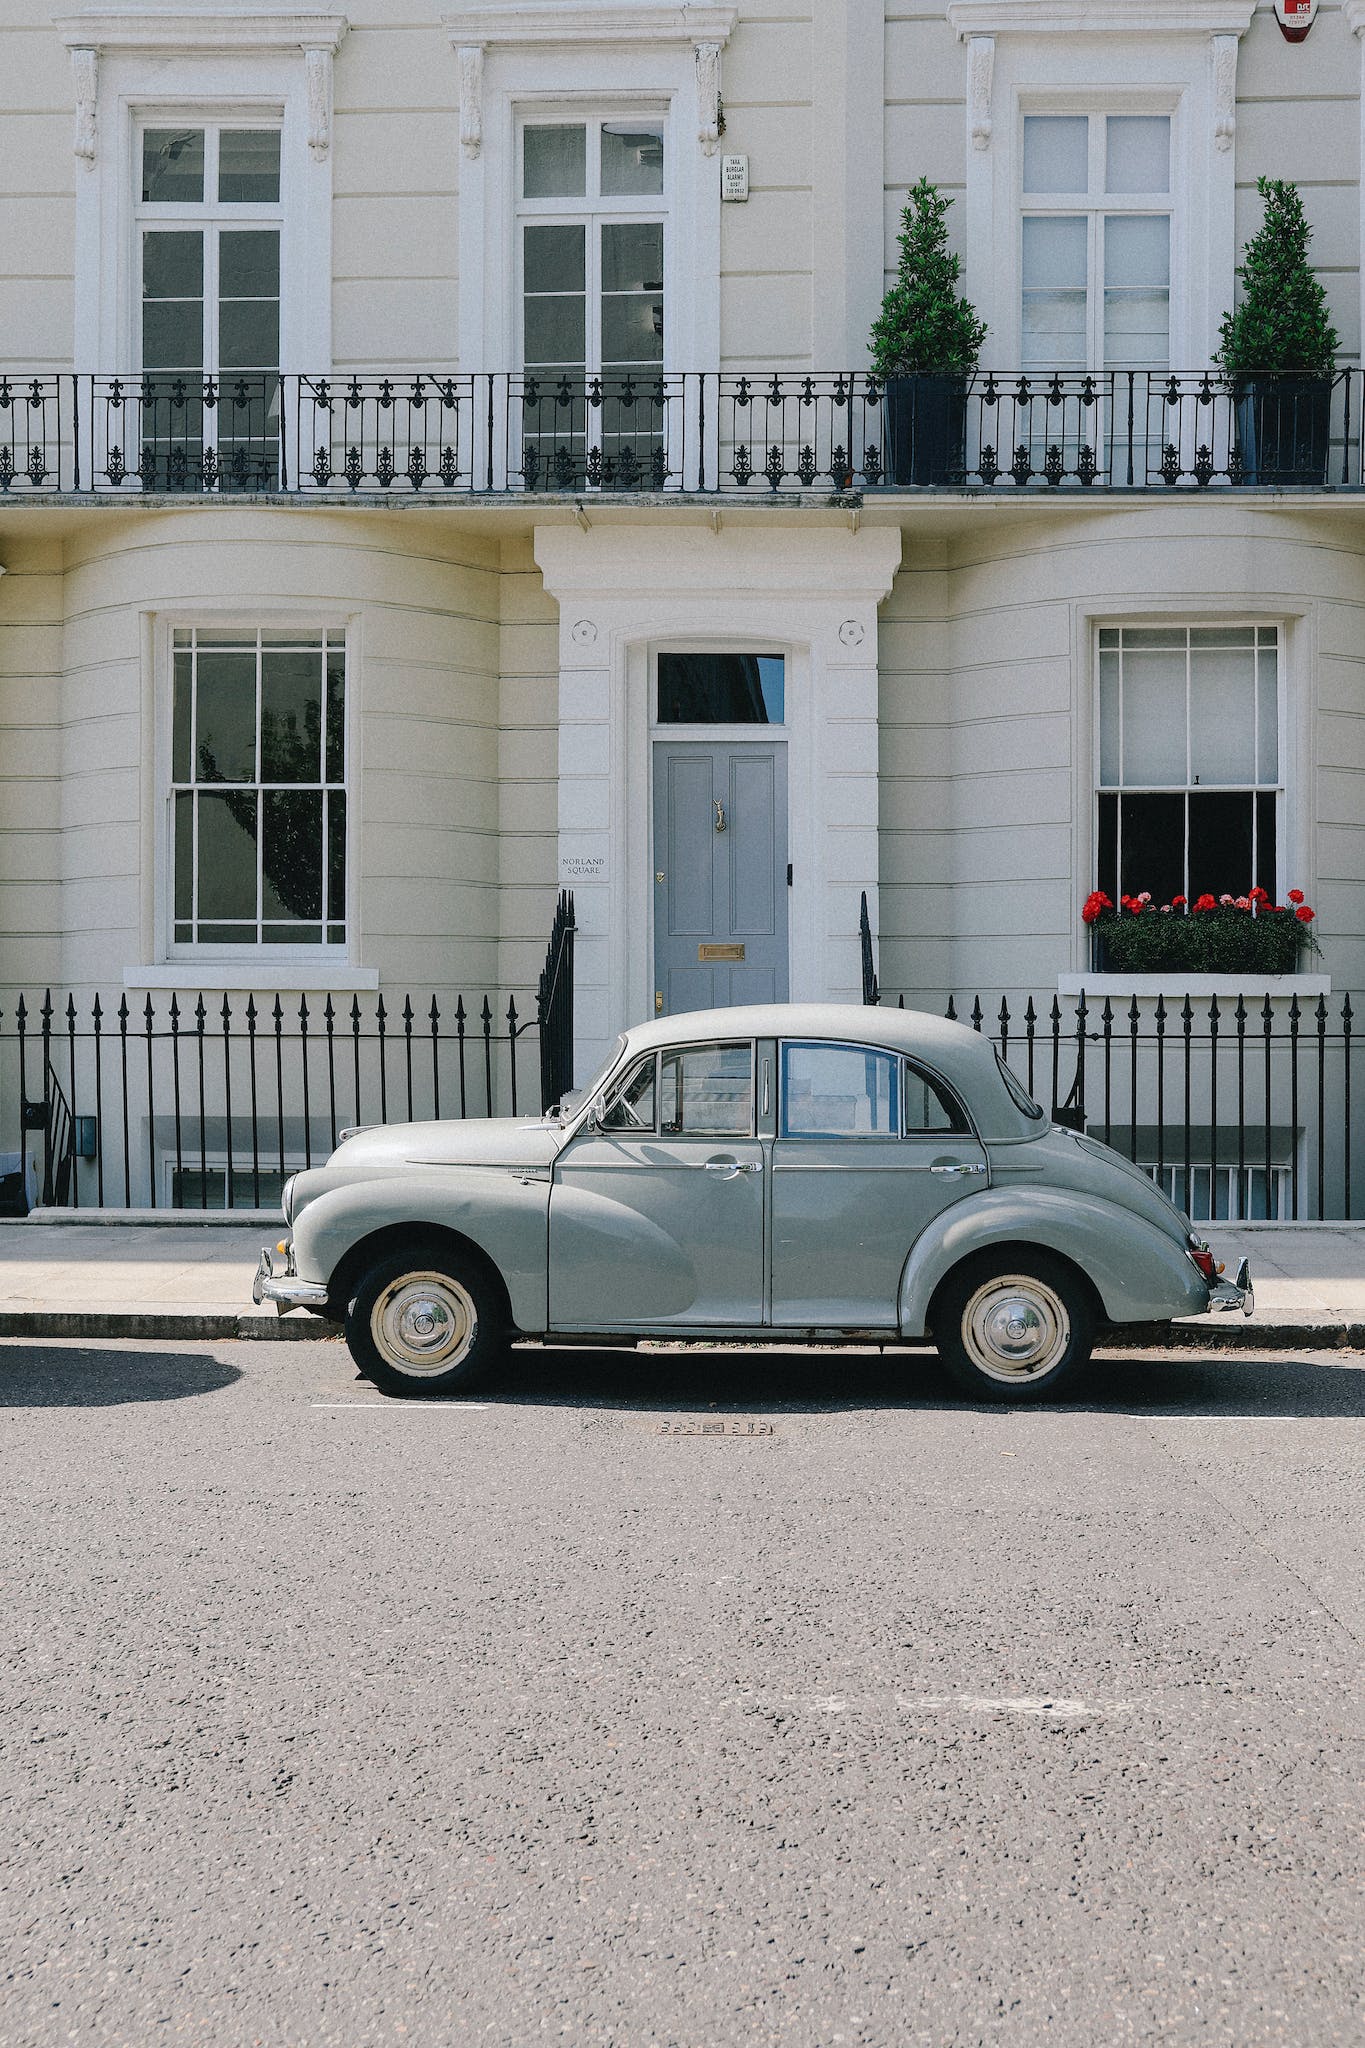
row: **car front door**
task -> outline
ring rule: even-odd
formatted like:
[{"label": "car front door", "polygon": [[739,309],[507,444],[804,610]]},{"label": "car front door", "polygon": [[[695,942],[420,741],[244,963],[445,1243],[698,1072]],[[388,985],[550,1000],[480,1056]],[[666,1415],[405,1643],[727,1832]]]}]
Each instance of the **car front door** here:
[{"label": "car front door", "polygon": [[556,1161],[550,1204],[549,1304],[551,1329],[567,1332],[758,1326],[763,1318],[765,1152],[755,1132],[754,1047],[752,1041],[683,1046],[642,1057],[609,1098],[601,1126],[583,1128]]},{"label": "car front door", "polygon": [[787,1042],[781,1047],[779,1116],[771,1169],[772,1321],[776,1327],[895,1328],[900,1277],[908,1254],[919,1235],[947,1206],[988,1185],[988,1160],[959,1101],[946,1084],[895,1053],[857,1044]]}]

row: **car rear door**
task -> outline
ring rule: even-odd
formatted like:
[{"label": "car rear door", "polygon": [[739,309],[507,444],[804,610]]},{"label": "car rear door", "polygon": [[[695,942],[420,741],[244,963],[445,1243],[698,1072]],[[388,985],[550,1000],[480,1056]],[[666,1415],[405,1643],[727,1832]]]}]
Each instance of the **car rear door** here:
[{"label": "car rear door", "polygon": [[763,1316],[765,1159],[755,1128],[755,1047],[751,1041],[673,1047],[636,1064],[608,1103],[602,1129],[585,1128],[571,1140],[556,1162],[550,1202],[549,1309],[551,1329],[566,1331],[651,1330],[696,1327],[745,1328],[760,1325]]},{"label": "car rear door", "polygon": [[921,1232],[947,1207],[988,1184],[988,1160],[959,1100],[945,1082],[896,1053],[860,1045],[805,1040],[784,1042],[780,1051],[779,1113],[771,1170],[772,1322],[775,1327],[896,1328],[900,1278],[908,1253]]}]

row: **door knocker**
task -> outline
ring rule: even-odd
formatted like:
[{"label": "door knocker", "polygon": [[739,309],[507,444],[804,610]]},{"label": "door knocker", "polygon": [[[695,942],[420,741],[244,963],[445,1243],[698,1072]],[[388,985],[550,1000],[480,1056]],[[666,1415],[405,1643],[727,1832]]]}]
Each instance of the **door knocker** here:
[{"label": "door knocker", "polygon": [[718,834],[723,833],[727,830],[727,822],[725,810],[720,798],[713,798],[715,813],[715,830]]}]

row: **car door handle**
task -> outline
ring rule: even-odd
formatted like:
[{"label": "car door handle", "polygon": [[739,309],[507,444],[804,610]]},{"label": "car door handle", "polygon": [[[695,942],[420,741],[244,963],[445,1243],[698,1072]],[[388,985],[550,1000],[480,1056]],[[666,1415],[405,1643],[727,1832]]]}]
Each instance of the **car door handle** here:
[{"label": "car door handle", "polygon": [[946,1177],[959,1176],[970,1176],[984,1174],[987,1169],[983,1163],[946,1163],[931,1166],[930,1170],[933,1174]]},{"label": "car door handle", "polygon": [[763,1172],[762,1162],[741,1162],[731,1158],[714,1158],[703,1162],[703,1170],[730,1178],[738,1174],[757,1174]]}]

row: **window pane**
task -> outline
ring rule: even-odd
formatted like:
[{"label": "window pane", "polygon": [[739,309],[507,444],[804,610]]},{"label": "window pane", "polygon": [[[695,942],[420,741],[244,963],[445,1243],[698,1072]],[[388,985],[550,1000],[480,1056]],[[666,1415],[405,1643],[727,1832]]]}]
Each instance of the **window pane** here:
[{"label": "window pane", "polygon": [[1245,895],[1253,881],[1252,829],[1254,798],[1250,793],[1206,793],[1196,790],[1189,797],[1189,893],[1192,900],[1202,893]]},{"label": "window pane", "polygon": [[1109,893],[1137,895],[1148,890],[1158,903],[1170,901],[1175,894],[1184,893],[1184,862],[1185,796],[1181,794],[1125,796],[1121,799],[1120,818],[1122,837],[1119,891]]},{"label": "window pane", "polygon": [[1278,748],[1278,665],[1277,650],[1274,646],[1268,647],[1263,642],[1257,656],[1259,718],[1258,735],[1258,781],[1273,784],[1279,781]]},{"label": "window pane", "polygon": [[1104,649],[1102,635],[1099,662],[1100,708],[1100,780],[1103,785],[1116,786],[1120,778],[1119,732],[1120,728],[1119,701],[1119,658],[1117,652]]},{"label": "window pane", "polygon": [[1086,366],[1086,297],[1088,254],[1087,224],[1083,217],[1068,216],[1055,219],[1026,218],[1023,223],[1023,367],[1064,370]]},{"label": "window pane", "polygon": [[1249,650],[1191,648],[1190,699],[1191,776],[1198,782],[1228,784],[1251,784],[1256,778],[1255,745],[1255,681],[1254,656]]},{"label": "window pane", "polygon": [[1169,217],[1165,215],[1108,216],[1105,221],[1105,285],[1112,288],[1166,290],[1169,284]]},{"label": "window pane", "polygon": [[345,665],[344,654],[329,652],[327,664],[326,763],[326,780],[337,784],[345,779]]},{"label": "window pane", "polygon": [[1255,798],[1258,836],[1256,863],[1256,882],[1274,901],[1279,887],[1278,870],[1278,802],[1274,793],[1262,793]]},{"label": "window pane", "polygon": [[586,350],[585,299],[581,296],[547,296],[536,298],[528,297],[525,303],[525,360],[528,367],[579,365],[584,363]]},{"label": "window pane", "polygon": [[197,664],[197,746],[196,779],[209,783],[254,781],[256,764],[256,661],[253,653],[207,653],[200,651]]},{"label": "window pane", "polygon": [[663,192],[664,146],[662,124],[624,124],[604,123],[601,135],[601,193],[605,196],[630,195],[657,195]]},{"label": "window pane", "polygon": [[968,1127],[960,1108],[931,1077],[907,1062],[904,1075],[905,1101],[904,1129],[907,1135],[941,1132],[965,1132]]},{"label": "window pane", "polygon": [[1109,116],[1106,125],[1106,191],[1112,194],[1163,193],[1170,189],[1170,119],[1166,116]]},{"label": "window pane", "polygon": [[1027,216],[1023,223],[1023,283],[1026,291],[1036,289],[1075,289],[1084,292],[1087,281],[1087,223],[1083,216],[1070,215],[1053,218]]},{"label": "window pane", "polygon": [[174,914],[177,920],[191,918],[193,905],[194,795],[189,791],[177,795],[174,801]]},{"label": "window pane", "polygon": [[142,166],[142,200],[149,202],[193,203],[202,201],[204,196],[205,142],[204,130],[150,129],[143,133]]},{"label": "window pane", "polygon": [[1125,649],[1123,660],[1123,783],[1129,787],[1147,785],[1185,785],[1187,777],[1186,725],[1186,663],[1182,653],[1132,652]]},{"label": "window pane", "polygon": [[[328,794],[326,801],[328,840],[327,860],[328,914],[332,920],[344,920],[346,913],[346,797],[343,792],[333,791]],[[334,924],[329,930],[329,943],[344,943],[344,924]]]},{"label": "window pane", "polygon": [[604,1128],[616,1130],[653,1130],[655,1126],[655,1092],[656,1062],[652,1054],[637,1066],[608,1108],[604,1121]]},{"label": "window pane", "polygon": [[321,792],[283,791],[263,793],[262,839],[263,916],[267,919],[321,920],[323,859]]},{"label": "window pane", "polygon": [[695,1047],[662,1055],[661,1130],[666,1135],[748,1136],[752,1130],[752,1048],[748,1045]]},{"label": "window pane", "polygon": [[602,287],[604,292],[661,292],[663,288],[663,223],[605,224],[602,229]]},{"label": "window pane", "polygon": [[321,652],[310,652],[263,651],[261,666],[261,777],[264,782],[319,783],[323,778],[322,745],[322,698],[323,678]]},{"label": "window pane", "polygon": [[151,231],[143,236],[143,300],[200,300],[203,292],[203,236],[198,230],[184,231]]},{"label": "window pane", "polygon": [[[268,369],[279,361],[279,306],[277,301],[237,301],[223,302],[220,312],[219,363],[223,371]],[[264,400],[257,381],[254,391],[258,400],[257,415],[250,423],[257,433],[265,431]]]},{"label": "window pane", "polygon": [[1105,367],[1165,369],[1169,355],[1169,220],[1164,216],[1119,216],[1105,220]]},{"label": "window pane", "polygon": [[585,227],[581,224],[526,226],[524,233],[524,287],[528,294],[559,293],[582,293],[585,289]]},{"label": "window pane", "polygon": [[276,130],[225,130],[220,133],[219,152],[218,197],[223,203],[276,203],[280,197],[280,132]]},{"label": "window pane", "polygon": [[894,1055],[845,1046],[793,1045],[783,1048],[783,1136],[896,1136],[899,1130],[899,1059]]},{"label": "window pane", "polygon": [[1120,893],[1117,864],[1118,807],[1120,799],[1115,795],[1101,795],[1098,800],[1097,885],[1116,904]]},{"label": "window pane", "polygon": [[220,295],[222,299],[278,299],[280,287],[280,235],[277,229],[223,231],[219,241]]},{"label": "window pane", "polygon": [[604,297],[602,304],[602,352],[604,369],[660,363],[663,356],[663,302],[636,295]]},{"label": "window pane", "polygon": [[1024,121],[1024,155],[1023,188],[1026,193],[1085,193],[1089,188],[1088,165],[1088,116],[1027,116]]},{"label": "window pane", "polygon": [[783,724],[785,714],[785,660],[783,656],[701,652],[697,653],[661,653],[658,657],[658,718],[660,723],[698,723]]},{"label": "window pane", "polygon": [[586,130],[581,124],[573,126],[536,126],[525,128],[523,142],[523,189],[526,197],[584,196],[586,192]]},{"label": "window pane", "polygon": [[296,945],[307,944],[320,945],[323,941],[322,927],[315,923],[288,922],[264,924],[261,932],[262,943],[266,945]]},{"label": "window pane", "polygon": [[[226,794],[199,793],[198,802],[198,870],[200,919],[255,919],[257,894],[257,792],[243,791]],[[201,939],[210,936],[201,930]]]},{"label": "window pane", "polygon": [[172,775],[174,782],[184,783],[192,780],[191,725],[191,697],[193,684],[192,657],[188,650],[178,648],[173,657],[173,700]]}]

